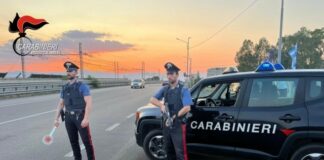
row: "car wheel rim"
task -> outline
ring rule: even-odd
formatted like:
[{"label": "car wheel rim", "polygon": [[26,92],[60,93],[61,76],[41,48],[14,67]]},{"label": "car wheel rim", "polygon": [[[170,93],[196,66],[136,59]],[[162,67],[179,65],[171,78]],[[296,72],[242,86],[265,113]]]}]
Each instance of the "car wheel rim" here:
[{"label": "car wheel rim", "polygon": [[157,135],[153,137],[152,137],[149,142],[149,149],[150,153],[154,158],[161,159],[165,159],[167,157],[166,154],[166,153],[163,146],[164,146],[164,142],[163,137],[162,135]]},{"label": "car wheel rim", "polygon": [[322,153],[311,153],[307,155],[300,159],[303,160],[324,160],[324,154]]}]

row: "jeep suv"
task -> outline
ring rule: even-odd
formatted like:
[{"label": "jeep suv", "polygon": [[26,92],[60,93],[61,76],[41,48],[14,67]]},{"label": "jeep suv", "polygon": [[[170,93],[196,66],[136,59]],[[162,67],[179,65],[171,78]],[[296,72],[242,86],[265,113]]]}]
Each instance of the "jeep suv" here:
[{"label": "jeep suv", "polygon": [[[191,88],[191,92],[194,103],[191,110],[192,117],[189,120],[187,126],[187,145],[189,153],[195,153],[211,155],[229,154],[252,159],[308,160],[320,160],[324,159],[324,70],[287,70],[261,69],[254,72],[250,72],[232,73],[204,79]],[[166,155],[163,149],[163,138],[161,130],[161,113],[159,108],[152,106],[140,107],[136,113],[135,132],[138,145],[143,147],[146,154],[152,159],[165,159]]]}]

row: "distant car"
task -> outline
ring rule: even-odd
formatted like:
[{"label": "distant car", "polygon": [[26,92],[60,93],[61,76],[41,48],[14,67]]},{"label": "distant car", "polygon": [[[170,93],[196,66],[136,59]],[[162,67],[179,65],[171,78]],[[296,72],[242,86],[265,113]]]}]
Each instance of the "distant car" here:
[{"label": "distant car", "polygon": [[136,79],[132,81],[131,84],[131,88],[145,88],[145,81],[141,79]]}]

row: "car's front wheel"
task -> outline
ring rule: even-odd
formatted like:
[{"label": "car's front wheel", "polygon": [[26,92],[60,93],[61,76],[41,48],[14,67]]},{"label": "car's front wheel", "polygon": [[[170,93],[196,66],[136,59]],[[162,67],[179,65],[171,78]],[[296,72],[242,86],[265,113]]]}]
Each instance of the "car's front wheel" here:
[{"label": "car's front wheel", "polygon": [[166,157],[166,153],[164,149],[164,142],[163,135],[161,130],[154,130],[150,132],[146,135],[146,136],[144,140],[143,147],[146,154],[151,160],[165,160],[167,156]]},{"label": "car's front wheel", "polygon": [[324,145],[314,144],[310,145],[307,145],[303,147],[302,147],[295,151],[291,158],[291,160],[324,160]]}]

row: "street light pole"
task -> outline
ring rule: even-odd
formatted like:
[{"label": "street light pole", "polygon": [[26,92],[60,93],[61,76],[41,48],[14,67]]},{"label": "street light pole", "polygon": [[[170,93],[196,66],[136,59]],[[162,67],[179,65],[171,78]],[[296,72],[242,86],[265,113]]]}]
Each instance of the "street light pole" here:
[{"label": "street light pole", "polygon": [[82,48],[82,44],[83,43],[79,42],[79,49],[80,63],[81,78],[82,79],[84,79],[84,75],[83,60],[83,55]]},{"label": "street light pole", "polygon": [[192,73],[192,58],[190,58],[190,59],[189,63],[190,61],[189,70],[189,75],[193,74]]},{"label": "street light pole", "polygon": [[190,45],[190,41],[191,37],[188,37],[187,41],[183,40],[179,38],[176,38],[177,40],[182,42],[185,43],[186,43],[187,47],[187,55],[186,59],[187,59],[186,69],[186,73],[187,77],[186,75],[188,82],[190,81],[189,66],[189,60],[190,54],[189,56]]},{"label": "street light pole", "polygon": [[277,63],[281,64],[282,50],[283,45],[282,42],[282,38],[283,22],[284,6],[284,0],[281,0],[281,10],[280,25],[279,39],[278,54]]},{"label": "street light pole", "polygon": [[190,37],[188,37],[187,44],[187,76],[190,82],[190,78],[189,67],[189,56],[190,42]]}]

